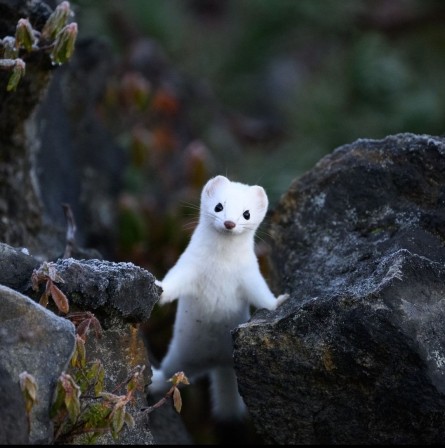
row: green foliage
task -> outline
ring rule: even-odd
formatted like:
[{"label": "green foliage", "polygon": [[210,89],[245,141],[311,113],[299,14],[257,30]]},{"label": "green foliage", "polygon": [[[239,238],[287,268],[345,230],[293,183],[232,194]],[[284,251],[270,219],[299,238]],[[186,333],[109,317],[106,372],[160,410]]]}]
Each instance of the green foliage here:
[{"label": "green foliage", "polygon": [[70,5],[68,1],[63,1],[58,5],[48,19],[43,28],[41,35],[42,39],[49,41],[54,41],[68,23],[69,18],[74,15],[71,10]]},{"label": "green foliage", "polygon": [[[116,385],[111,393],[104,390],[105,370],[100,360],[88,361],[85,348],[85,341],[90,327],[95,329],[98,336],[97,328],[98,320],[89,312],[77,312],[66,316],[74,321],[77,329],[75,350],[71,358],[68,372],[62,372],[57,382],[50,413],[54,426],[53,444],[65,444],[82,442],[86,444],[95,444],[101,435],[108,433],[117,441],[125,427],[133,428],[136,422],[127,407],[134,402],[136,394],[143,392],[144,387],[142,374],[146,366],[136,366],[129,374],[128,378],[121,384]],[[190,384],[183,372],[178,372],[170,379],[172,386],[165,396],[151,407],[139,410],[142,413],[149,413],[163,405],[171,398],[178,413],[182,410],[182,400],[178,386],[182,384]],[[31,411],[38,398],[38,388],[34,377],[26,372],[21,372],[20,377],[20,385],[25,401],[26,412],[29,420]],[[124,394],[118,395],[118,390],[123,390]]]},{"label": "green foliage", "polygon": [[[138,366],[132,373],[125,386],[125,395],[119,395],[104,391],[105,370],[100,360],[87,361],[85,346],[85,341],[89,328],[99,325],[97,319],[89,312],[84,313],[78,312],[68,316],[72,318],[77,327],[76,346],[74,353],[70,361],[70,373],[63,372],[58,381],[51,411],[55,432],[54,443],[69,443],[82,436],[85,443],[94,443],[100,435],[108,432],[117,440],[125,425],[131,427],[135,426],[133,418],[127,409],[127,405],[134,400],[134,394],[143,389],[142,378],[143,367]],[[122,385],[115,388],[119,389]]]},{"label": "green foliage", "polygon": [[27,19],[19,19],[18,23],[17,23],[15,39],[16,43],[16,47],[19,49],[23,47],[27,52],[31,52],[36,41],[35,33],[31,25]]},{"label": "green foliage", "polygon": [[65,26],[56,36],[50,56],[54,64],[62,64],[68,61],[71,57],[74,51],[75,43],[78,31],[76,23],[72,23]]},{"label": "green foliage", "polygon": [[[52,296],[56,305],[76,327],[76,339],[75,350],[70,359],[68,372],[62,372],[57,382],[50,413],[54,426],[53,443],[60,444],[80,441],[93,444],[102,434],[109,433],[116,441],[125,427],[133,428],[136,422],[128,410],[128,405],[134,403],[136,394],[144,391],[143,374],[146,366],[135,366],[123,383],[115,386],[112,393],[104,390],[106,372],[100,360],[87,360],[85,342],[91,330],[98,340],[102,335],[102,329],[99,320],[90,311],[80,311],[68,313],[69,309],[68,299],[62,291],[56,287],[55,282],[65,282],[57,270],[56,264],[52,262],[43,262],[41,266],[33,271],[31,278],[32,288],[37,292],[41,283],[46,285],[40,301],[45,308],[48,304],[48,296]],[[20,385],[25,401],[25,408],[29,422],[32,409],[37,400],[37,385],[34,377],[25,371],[20,374]],[[142,411],[147,413],[163,405],[171,396],[177,413],[181,411],[182,401],[178,385],[189,383],[183,372],[179,372],[170,379],[173,384],[169,392],[158,403]],[[121,396],[116,393],[123,390]]]}]

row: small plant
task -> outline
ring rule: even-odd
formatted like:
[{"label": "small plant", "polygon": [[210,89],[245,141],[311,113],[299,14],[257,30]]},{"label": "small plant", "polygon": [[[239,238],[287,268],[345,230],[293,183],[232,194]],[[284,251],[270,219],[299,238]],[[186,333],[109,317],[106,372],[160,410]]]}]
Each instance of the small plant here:
[{"label": "small plant", "polygon": [[15,91],[20,81],[24,77],[26,70],[26,65],[24,58],[32,52],[43,51],[48,52],[53,64],[58,65],[65,63],[73,54],[78,31],[76,22],[68,23],[69,18],[74,15],[71,9],[69,1],[62,1],[55,9],[46,22],[41,32],[34,29],[27,18],[20,18],[17,24],[15,36],[7,36],[0,40],[0,69],[12,71],[6,89],[8,91]]},{"label": "small plant", "polygon": [[136,390],[142,390],[143,386],[141,382],[144,366],[137,366],[123,383],[117,386],[113,392],[125,387],[125,393],[121,395],[104,391],[104,383],[105,373],[102,363],[98,360],[87,362],[85,346],[86,338],[90,328],[94,329],[96,337],[100,337],[102,329],[96,317],[91,312],[76,312],[65,316],[76,324],[76,347],[70,362],[70,373],[63,372],[58,381],[51,413],[55,428],[54,443],[68,443],[72,441],[78,436],[85,436],[85,443],[94,443],[100,435],[110,432],[113,438],[117,439],[125,424],[130,427],[134,427],[134,419],[127,410],[127,405],[133,401]]},{"label": "small plant", "polygon": [[[129,372],[127,378],[110,392],[104,390],[105,370],[100,360],[87,361],[85,343],[91,329],[98,339],[102,334],[102,328],[99,321],[91,311],[81,311],[68,313],[69,306],[67,297],[54,283],[64,281],[58,273],[55,263],[45,261],[39,268],[34,270],[31,278],[33,290],[38,291],[41,283],[45,283],[45,289],[40,299],[40,304],[47,307],[50,295],[58,308],[76,326],[76,346],[70,361],[68,371],[62,373],[58,379],[50,414],[54,425],[53,443],[59,444],[77,442],[81,441],[88,444],[94,444],[101,435],[109,433],[114,439],[118,438],[125,426],[133,427],[135,423],[134,418],[128,410],[128,405],[134,404],[136,393],[144,391],[143,374],[145,366],[137,366]],[[170,379],[172,386],[164,397],[151,407],[140,409],[138,416],[151,412],[172,398],[175,409],[179,413],[182,407],[182,401],[178,385],[190,383],[183,372],[178,372]],[[28,422],[31,410],[37,399],[37,385],[33,376],[24,371],[20,376],[20,383],[25,399]]]},{"label": "small plant", "polygon": [[79,312],[72,312],[65,316],[65,317],[73,322],[76,327],[76,331],[78,336],[84,341],[86,341],[86,337],[90,329],[90,326],[94,330],[96,338],[99,339],[102,333],[102,329],[99,321],[94,314],[88,311],[81,311]]},{"label": "small plant", "polygon": [[50,262],[43,262],[39,268],[34,270],[31,277],[32,287],[34,291],[38,291],[41,283],[45,283],[45,289],[41,297],[39,302],[42,306],[47,307],[50,295],[59,310],[59,311],[65,314],[69,312],[69,304],[66,296],[55,284],[55,282],[60,283],[64,283],[64,281],[57,271],[55,263]]},{"label": "small plant", "polygon": [[[63,372],[59,379],[51,412],[55,428],[54,443],[70,443],[77,437],[83,437],[82,441],[89,444],[96,442],[98,437],[109,432],[116,441],[125,426],[132,428],[135,424],[133,416],[128,411],[128,405],[134,403],[136,393],[144,391],[143,374],[145,366],[137,366],[129,372],[127,378],[110,392],[104,391],[104,384],[105,372],[102,363],[98,360],[87,362],[85,346],[86,338],[89,330],[93,329],[97,338],[101,336],[102,330],[99,322],[92,312],[77,312],[66,315],[76,326],[76,346],[75,351],[70,361],[70,373]],[[150,412],[165,403],[169,397],[172,396],[177,413],[181,411],[182,401],[177,385],[189,383],[182,371],[171,377],[172,387],[163,399],[150,408],[144,408],[141,412]]]},{"label": "small plant", "polygon": [[151,406],[143,409],[144,413],[149,413],[153,411],[166,403],[169,399],[173,399],[173,403],[174,407],[179,414],[182,408],[182,400],[179,388],[177,387],[181,384],[190,385],[189,381],[184,372],[180,371],[173,375],[168,381],[172,382],[172,386],[162,398],[158,402]]}]

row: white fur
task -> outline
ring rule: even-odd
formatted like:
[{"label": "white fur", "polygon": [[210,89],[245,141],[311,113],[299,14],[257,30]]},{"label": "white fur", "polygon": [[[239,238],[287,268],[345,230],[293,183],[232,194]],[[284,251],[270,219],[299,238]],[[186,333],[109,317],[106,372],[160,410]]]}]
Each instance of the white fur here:
[{"label": "white fur", "polygon": [[[221,418],[240,417],[245,411],[245,406],[239,394],[233,365],[232,352],[233,348],[231,330],[250,319],[249,306],[273,310],[287,298],[287,293],[275,299],[261,273],[254,249],[254,233],[266,215],[268,204],[267,195],[262,187],[232,182],[223,176],[216,176],[208,181],[202,190],[199,222],[185,251],[160,283],[163,289],[160,305],[179,298],[173,337],[167,354],[161,363],[160,370],[155,369],[150,388],[153,393],[168,390],[168,385],[165,381],[178,371],[183,371],[190,380],[204,373],[211,374],[213,409],[216,416]],[[227,220],[236,225],[228,230],[225,225]],[[218,212],[214,211],[218,203],[224,208]],[[246,220],[243,215],[248,210],[251,218]]]}]

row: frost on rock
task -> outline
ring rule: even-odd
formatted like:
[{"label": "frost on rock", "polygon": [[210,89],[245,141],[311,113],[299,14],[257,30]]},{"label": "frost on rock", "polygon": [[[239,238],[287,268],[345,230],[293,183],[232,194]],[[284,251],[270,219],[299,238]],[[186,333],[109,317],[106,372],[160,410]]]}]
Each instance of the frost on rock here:
[{"label": "frost on rock", "polygon": [[155,277],[148,271],[131,263],[118,263],[96,259],[88,260],[76,260],[72,258],[57,260],[56,265],[57,271],[64,281],[59,287],[68,297],[71,303],[86,310],[99,311],[110,316],[117,314],[131,322],[142,322],[149,318],[154,305],[159,300],[160,288],[155,283]]}]

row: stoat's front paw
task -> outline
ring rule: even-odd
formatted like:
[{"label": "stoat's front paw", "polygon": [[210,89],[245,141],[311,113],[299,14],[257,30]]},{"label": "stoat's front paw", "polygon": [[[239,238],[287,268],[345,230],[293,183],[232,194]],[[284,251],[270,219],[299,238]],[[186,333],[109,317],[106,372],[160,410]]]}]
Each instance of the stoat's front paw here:
[{"label": "stoat's front paw", "polygon": [[277,301],[277,307],[281,305],[283,303],[289,298],[289,294],[287,293],[286,293],[278,296]]},{"label": "stoat's front paw", "polygon": [[155,284],[163,289],[158,303],[160,306],[173,301],[177,298],[169,292],[169,290],[168,285],[158,280],[155,280]]},{"label": "stoat's front paw", "polygon": [[163,305],[167,303],[172,301],[172,299],[168,299],[170,298],[163,292],[161,295],[160,299],[158,303],[160,304],[158,305]]},{"label": "stoat's front paw", "polygon": [[155,285],[162,288],[162,292],[158,303],[161,305],[162,305],[167,302],[164,288],[161,281],[157,279],[155,281]]},{"label": "stoat's front paw", "polygon": [[161,305],[174,301],[176,298],[169,290],[167,286],[162,284],[160,285],[163,289],[163,291],[161,295],[160,299],[158,303]]}]

